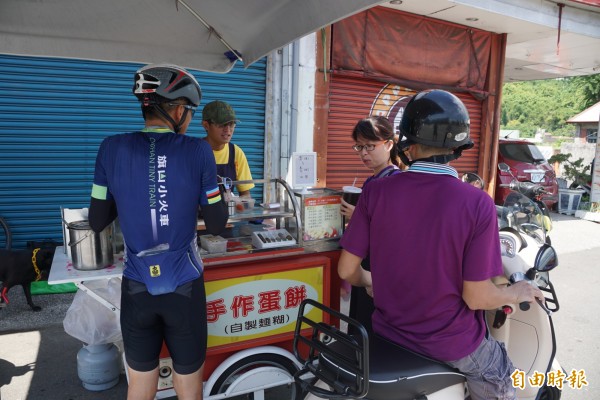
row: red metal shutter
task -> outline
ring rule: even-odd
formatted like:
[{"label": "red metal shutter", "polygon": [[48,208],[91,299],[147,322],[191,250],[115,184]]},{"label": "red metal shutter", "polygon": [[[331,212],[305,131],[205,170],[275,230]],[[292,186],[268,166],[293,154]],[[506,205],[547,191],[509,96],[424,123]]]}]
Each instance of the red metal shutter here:
[{"label": "red metal shutter", "polygon": [[455,93],[465,105],[469,113],[470,121],[470,133],[471,139],[474,143],[474,147],[472,149],[464,151],[459,159],[450,163],[460,174],[466,172],[477,172],[479,163],[479,150],[481,134],[482,106],[482,102],[478,100],[468,93]]},{"label": "red metal shutter", "polygon": [[[365,179],[372,175],[371,171],[364,167],[359,157],[351,148],[354,143],[351,137],[352,130],[357,121],[371,115],[385,115],[392,120],[394,126],[398,127],[400,115],[399,109],[405,105],[407,98],[415,94],[413,90],[393,84],[386,84],[379,81],[360,78],[348,77],[334,74],[330,84],[330,105],[328,123],[326,187],[340,190],[342,186],[352,184],[356,177],[356,186],[362,186]],[[474,148],[463,153],[462,158],[450,164],[460,172],[477,171],[481,122],[481,103],[469,94],[460,93],[456,95],[466,104],[471,120],[471,136],[475,144]]]}]

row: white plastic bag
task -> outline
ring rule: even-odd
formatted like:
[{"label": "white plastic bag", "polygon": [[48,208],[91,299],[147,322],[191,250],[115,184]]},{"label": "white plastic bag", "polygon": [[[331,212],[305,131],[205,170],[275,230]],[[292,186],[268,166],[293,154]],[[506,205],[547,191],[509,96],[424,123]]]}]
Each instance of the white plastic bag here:
[{"label": "white plastic bag", "polygon": [[[89,345],[107,344],[117,342],[122,340],[120,325],[118,314],[112,311],[84,291],[79,290],[76,294],[71,305],[66,314],[63,324],[65,332],[72,336]],[[108,282],[92,290],[97,294],[116,306],[120,306],[121,286],[121,280],[118,278],[112,278]]]}]

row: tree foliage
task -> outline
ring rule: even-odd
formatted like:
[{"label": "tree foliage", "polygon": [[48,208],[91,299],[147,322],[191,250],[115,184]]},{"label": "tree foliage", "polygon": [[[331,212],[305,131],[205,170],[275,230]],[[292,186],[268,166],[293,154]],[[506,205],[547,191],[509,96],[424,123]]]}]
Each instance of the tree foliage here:
[{"label": "tree foliage", "polygon": [[558,163],[563,165],[564,169],[564,177],[571,182],[571,187],[574,188],[587,185],[591,182],[592,178],[591,173],[591,164],[584,164],[584,158],[579,158],[574,161],[570,158],[572,157],[571,153],[555,154],[547,160],[551,164]]},{"label": "tree foliage", "polygon": [[581,76],[572,78],[572,80],[576,87],[582,97],[581,101],[583,109],[588,108],[600,101],[600,74],[596,74],[594,75]]},{"label": "tree foliage", "polygon": [[538,130],[549,132],[555,135],[564,136],[572,136],[576,128],[571,124],[565,123],[568,119],[594,104],[600,100],[600,74],[568,78],[507,83],[503,87],[501,121],[501,129],[520,130],[522,137],[533,137]]}]

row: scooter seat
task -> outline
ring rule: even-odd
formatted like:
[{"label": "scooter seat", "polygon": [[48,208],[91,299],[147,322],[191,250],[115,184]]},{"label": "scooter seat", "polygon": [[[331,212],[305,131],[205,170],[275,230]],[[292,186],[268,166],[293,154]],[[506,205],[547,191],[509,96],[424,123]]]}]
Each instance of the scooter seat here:
[{"label": "scooter seat", "polygon": [[[443,363],[428,358],[401,347],[377,335],[372,334],[369,338],[369,387],[366,398],[372,400],[387,399],[410,400],[425,396],[445,388],[466,381],[464,375],[457,370]],[[355,380],[355,376],[337,365],[332,357],[328,357],[331,351],[345,357],[353,358],[352,349],[335,341],[327,344],[327,351],[321,353],[319,362],[322,369],[333,375],[338,376],[340,380],[350,382]]]}]

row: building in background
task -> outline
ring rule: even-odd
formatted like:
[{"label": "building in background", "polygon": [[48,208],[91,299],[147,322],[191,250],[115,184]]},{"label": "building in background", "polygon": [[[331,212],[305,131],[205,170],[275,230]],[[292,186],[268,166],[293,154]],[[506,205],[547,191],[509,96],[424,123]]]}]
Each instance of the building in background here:
[{"label": "building in background", "polygon": [[570,118],[565,122],[574,124],[576,129],[575,136],[575,141],[582,143],[597,143],[600,115],[600,102],[599,102]]},{"label": "building in background", "polygon": [[[537,0],[398,0],[386,2],[273,51],[248,69],[239,63],[227,74],[197,73],[205,95],[202,103],[219,98],[231,103],[241,115],[236,137],[244,148],[252,147],[251,166],[257,177],[287,177],[292,153],[317,151],[319,186],[338,188],[368,174],[350,147],[350,129],[356,121],[370,114],[386,115],[396,124],[409,97],[419,90],[435,87],[453,91],[464,101],[470,112],[476,147],[455,163],[460,172],[475,170],[488,182],[488,192],[493,195],[498,148],[501,93],[503,82],[556,78],[599,73],[600,0],[541,1]],[[35,57],[23,49],[0,55],[2,90],[0,94],[0,213],[12,226],[16,247],[23,247],[27,240],[61,239],[59,206],[78,208],[88,204],[95,154],[103,137],[140,123],[130,91],[131,52],[123,51],[111,62],[46,57]],[[33,4],[12,0],[1,3],[0,21],[4,21],[0,44],[11,44],[19,33],[42,29],[25,13],[10,13],[19,7],[41,15]],[[63,24],[53,18],[50,27],[63,33],[24,35],[21,39],[42,41],[69,34],[71,14],[54,10],[53,17],[69,19]],[[167,60],[178,65],[178,54],[189,56],[182,48]],[[186,43],[198,46],[198,40],[185,32]],[[60,3],[42,3],[47,7],[60,7]],[[111,17],[109,11],[93,18]],[[126,47],[128,42],[119,41],[115,46]],[[8,32],[8,26],[16,26],[15,32]],[[202,134],[199,127],[190,134]]]}]

